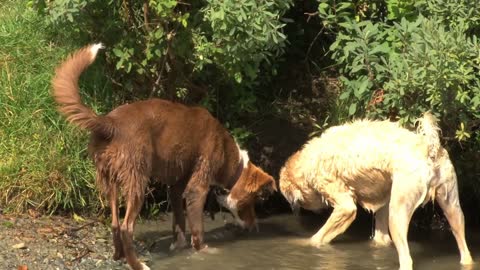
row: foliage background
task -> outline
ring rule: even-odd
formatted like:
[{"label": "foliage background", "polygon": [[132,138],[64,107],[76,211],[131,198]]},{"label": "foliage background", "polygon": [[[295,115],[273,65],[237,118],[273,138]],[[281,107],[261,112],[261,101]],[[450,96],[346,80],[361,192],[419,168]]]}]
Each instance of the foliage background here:
[{"label": "foliage background", "polygon": [[[82,78],[81,91],[88,105],[102,114],[122,103],[155,96],[190,104],[199,104],[210,110],[250,152],[253,159],[275,176],[285,159],[311,136],[321,133],[326,127],[361,117],[398,120],[408,127],[414,127],[414,120],[426,110],[432,110],[441,120],[444,143],[450,151],[458,172],[463,203],[469,213],[477,213],[480,209],[480,48],[478,36],[480,29],[480,14],[477,1],[431,0],[315,0],[301,1],[207,0],[187,2],[170,0],[120,1],[39,0],[25,1],[6,0],[0,4],[0,207],[15,212],[33,208],[45,211],[96,211],[103,208],[94,187],[92,166],[85,154],[87,135],[67,125],[56,112],[50,94],[50,81],[54,68],[69,52],[88,43],[101,41],[107,46],[105,52]],[[160,194],[151,193],[147,211],[154,214],[161,206],[164,190],[160,189]],[[267,202],[266,209],[283,207],[279,196]],[[467,215],[471,222],[479,223],[478,214]]]}]

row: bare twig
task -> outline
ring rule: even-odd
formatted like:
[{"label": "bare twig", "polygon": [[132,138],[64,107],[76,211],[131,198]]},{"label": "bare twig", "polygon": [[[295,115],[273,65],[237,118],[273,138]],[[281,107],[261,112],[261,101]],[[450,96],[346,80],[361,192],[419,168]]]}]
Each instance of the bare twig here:
[{"label": "bare twig", "polygon": [[166,53],[163,58],[162,60],[161,67],[158,78],[156,80],[154,83],[152,90],[149,96],[151,99],[157,90],[158,85],[159,86],[166,64],[170,47],[170,45],[167,45],[167,48]]},{"label": "bare twig", "polygon": [[73,228],[69,228],[71,229],[69,230],[73,232],[78,231],[88,226],[90,226],[94,224],[100,222],[97,220],[93,220],[95,221],[92,221],[81,226]]},{"label": "bare twig", "polygon": [[146,31],[149,32],[150,30],[148,19],[148,10],[149,6],[148,5],[148,1],[145,1],[143,5],[143,10],[144,22],[144,26]]},{"label": "bare twig", "polygon": [[323,26],[314,38],[310,44],[308,48],[306,53],[305,58],[304,60],[307,65],[308,72],[311,74],[310,68],[308,62],[308,60],[309,56],[314,44],[319,37],[321,33],[323,33],[325,26]]},{"label": "bare twig", "polygon": [[313,17],[318,15],[319,14],[318,10],[317,12],[309,13],[310,12],[306,12],[303,14],[308,16],[307,18],[307,22],[309,22],[309,20]]},{"label": "bare twig", "polygon": [[78,231],[83,229],[84,228],[92,225],[99,222],[98,220],[94,220],[94,221],[89,222],[78,227],[72,227],[66,228],[57,234],[59,235],[66,234]]},{"label": "bare twig", "polygon": [[149,96],[149,98],[152,98],[156,91],[158,86],[159,86],[162,76],[166,66],[168,57],[170,53],[171,44],[175,35],[176,31],[176,29],[171,31],[167,34],[167,47],[166,52],[163,59],[162,58],[161,69],[159,75],[155,82],[151,92]]}]

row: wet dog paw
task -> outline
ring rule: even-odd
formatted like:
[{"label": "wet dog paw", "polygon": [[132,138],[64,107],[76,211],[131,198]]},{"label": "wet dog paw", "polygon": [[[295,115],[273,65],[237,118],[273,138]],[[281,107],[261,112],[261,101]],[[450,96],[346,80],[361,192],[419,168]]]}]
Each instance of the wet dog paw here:
[{"label": "wet dog paw", "polygon": [[150,270],[150,269],[146,264],[142,263],[141,263],[143,270]]},{"label": "wet dog paw", "polygon": [[392,243],[392,241],[389,235],[384,235],[386,236],[377,237],[376,235],[372,240],[371,245],[374,247],[386,247],[391,245]]},{"label": "wet dog paw", "polygon": [[311,240],[308,238],[302,238],[300,239],[289,239],[288,242],[294,244],[294,245],[305,246],[311,246],[312,244],[311,245]]},{"label": "wet dog paw", "polygon": [[211,247],[207,246],[209,245],[204,245],[204,247],[202,249],[198,250],[198,252],[208,254],[218,254],[220,253],[220,249],[219,248]]},{"label": "wet dog paw", "polygon": [[[142,267],[138,270],[150,270],[150,269],[145,263],[141,263],[140,261],[140,267]],[[132,268],[129,264],[128,269],[132,269]]]},{"label": "wet dog paw", "polygon": [[181,241],[176,241],[172,243],[171,242],[170,248],[169,246],[170,251],[174,251],[183,249],[187,247],[187,244],[185,240]]},{"label": "wet dog paw", "polygon": [[309,241],[311,246],[318,248],[319,248],[326,245],[327,243],[323,239],[315,237],[311,237]]},{"label": "wet dog paw", "polygon": [[115,262],[116,261],[125,259],[125,257],[123,253],[124,252],[117,252],[117,251],[113,254],[112,258]]},{"label": "wet dog paw", "polygon": [[471,266],[475,263],[474,262],[472,258],[471,257],[471,256],[466,257],[468,258],[462,258],[460,262],[460,264],[464,267],[461,269],[465,269],[467,270],[474,269],[469,266]]}]

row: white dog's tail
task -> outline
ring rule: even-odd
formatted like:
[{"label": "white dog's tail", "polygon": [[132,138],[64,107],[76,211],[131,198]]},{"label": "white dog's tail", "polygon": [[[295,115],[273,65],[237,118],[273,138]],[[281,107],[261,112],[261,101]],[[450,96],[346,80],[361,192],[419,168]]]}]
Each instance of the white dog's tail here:
[{"label": "white dog's tail", "polygon": [[417,120],[419,124],[417,129],[417,133],[425,136],[428,144],[429,157],[435,160],[438,156],[438,154],[441,148],[440,137],[440,131],[441,131],[439,127],[437,118],[428,110],[422,117]]}]

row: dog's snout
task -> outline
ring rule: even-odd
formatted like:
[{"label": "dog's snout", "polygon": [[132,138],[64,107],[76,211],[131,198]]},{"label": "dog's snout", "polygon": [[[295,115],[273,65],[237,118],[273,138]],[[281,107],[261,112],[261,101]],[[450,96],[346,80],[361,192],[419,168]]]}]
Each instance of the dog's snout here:
[{"label": "dog's snout", "polygon": [[258,195],[259,199],[263,201],[263,200],[267,200],[270,196],[274,194],[275,190],[270,186],[264,186],[260,191]]}]

